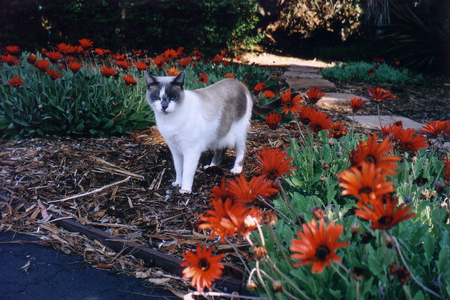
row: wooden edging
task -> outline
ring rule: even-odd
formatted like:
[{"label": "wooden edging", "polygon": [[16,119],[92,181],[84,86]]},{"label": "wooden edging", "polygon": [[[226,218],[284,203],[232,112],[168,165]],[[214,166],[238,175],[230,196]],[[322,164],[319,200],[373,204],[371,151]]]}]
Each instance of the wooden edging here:
[{"label": "wooden edging", "polygon": [[[114,236],[94,227],[83,225],[76,221],[68,219],[54,221],[59,226],[69,231],[81,233],[91,240],[96,240],[117,252],[121,252],[124,254],[131,254],[136,257],[142,259],[151,266],[160,268],[169,273],[181,276],[183,268],[179,265],[182,261],[171,256],[160,252],[137,243],[128,241]],[[215,281],[215,288],[223,292],[230,293],[236,292],[245,295],[251,295],[245,288],[245,283],[240,280],[228,276],[224,276]]]}]

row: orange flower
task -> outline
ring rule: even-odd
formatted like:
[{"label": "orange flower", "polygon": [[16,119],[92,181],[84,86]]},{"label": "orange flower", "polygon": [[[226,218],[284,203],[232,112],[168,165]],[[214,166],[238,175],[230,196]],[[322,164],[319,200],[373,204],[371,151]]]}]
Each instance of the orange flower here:
[{"label": "orange flower", "polygon": [[383,89],[379,87],[375,89],[374,89],[370,87],[368,89],[369,94],[373,101],[377,102],[381,102],[388,99],[396,99],[397,97],[391,94],[389,90],[387,91],[383,91]]},{"label": "orange flower", "polygon": [[394,277],[401,285],[408,284],[409,280],[410,272],[407,267],[403,266],[399,267],[398,268],[395,262],[393,264],[389,266],[389,270],[387,274],[390,275],[394,276]]},{"label": "orange flower", "polygon": [[309,100],[312,104],[316,104],[325,94],[326,93],[320,90],[322,89],[315,87],[306,92],[307,96]]},{"label": "orange flower", "polygon": [[191,57],[187,57],[182,59],[179,61],[179,64],[183,67],[187,67],[191,62],[192,58]]},{"label": "orange flower", "polygon": [[268,90],[267,90],[265,91],[264,92],[264,96],[267,98],[271,98],[275,97],[275,95],[272,91]]},{"label": "orange flower", "polygon": [[128,67],[132,67],[132,64],[131,63],[124,60],[125,61],[117,61],[116,64],[118,66],[124,69],[124,70],[130,68]]},{"label": "orange flower", "polygon": [[216,199],[220,199],[233,198],[233,195],[229,192],[224,178],[223,177],[220,186],[218,185],[214,186],[211,190],[211,196],[215,198]]},{"label": "orange flower", "polygon": [[202,53],[198,50],[194,50],[192,53],[193,56],[201,56]]},{"label": "orange flower", "polygon": [[228,78],[235,78],[235,75],[231,74],[232,73],[229,73],[225,74],[225,77]]},{"label": "orange flower", "polygon": [[27,62],[31,64],[34,64],[36,61],[38,57],[37,55],[29,55],[27,58]]},{"label": "orange flower", "polygon": [[445,120],[444,122],[438,121],[432,121],[434,122],[427,123],[422,127],[421,132],[427,133],[428,134],[435,138],[439,137],[444,130],[446,129],[447,123]]},{"label": "orange flower", "polygon": [[428,144],[426,142],[427,138],[422,135],[418,135],[414,137],[415,131],[414,129],[409,128],[405,130],[405,129],[402,128],[394,132],[395,139],[398,144],[402,150],[407,151],[416,151],[423,148],[428,148]]},{"label": "orange flower", "polygon": [[382,133],[383,137],[386,138],[390,138],[391,136],[395,136],[396,132],[397,131],[401,128],[403,127],[401,126],[397,126],[393,124],[392,125],[386,126],[380,126]]},{"label": "orange flower", "polygon": [[71,62],[73,63],[68,64],[68,66],[72,71],[73,73],[77,73],[80,69],[82,65],[80,63],[76,62]]},{"label": "orange flower", "polygon": [[402,203],[395,211],[398,201],[398,197],[392,200],[390,197],[386,197],[385,200],[386,204],[383,204],[383,199],[377,199],[377,201],[372,202],[372,208],[370,208],[364,204],[358,203],[358,205],[362,210],[355,210],[355,214],[359,217],[367,220],[371,222],[372,224],[370,228],[373,229],[383,230],[387,230],[395,226],[404,220],[410,219],[416,215],[415,213],[409,213],[412,207],[410,206],[405,207],[405,203]]},{"label": "orange flower", "polygon": [[205,74],[200,74],[199,78],[199,82],[203,83],[207,83],[209,79],[207,75]]},{"label": "orange flower", "polygon": [[445,184],[448,185],[450,185],[450,156],[446,156],[444,160],[444,164],[445,170],[443,175]]},{"label": "orange flower", "polygon": [[241,55],[236,55],[235,58],[239,61],[241,59]]},{"label": "orange flower", "polygon": [[116,71],[114,69],[106,67],[107,66],[105,66],[101,68],[100,71],[104,77],[105,76],[107,78],[116,74]]},{"label": "orange flower", "polygon": [[61,43],[59,44],[54,48],[59,52],[59,53],[64,54],[72,53],[73,51],[72,47],[71,46],[66,44],[67,43]]},{"label": "orange flower", "polygon": [[357,97],[353,97],[350,101],[351,106],[353,113],[355,113],[359,111],[363,106],[363,105],[367,103],[367,101],[365,101],[363,102],[362,98]]},{"label": "orange flower", "polygon": [[10,66],[12,66],[16,64],[20,64],[20,61],[16,58],[13,56],[9,54],[6,56],[1,57],[1,61],[8,64]]},{"label": "orange flower", "polygon": [[327,117],[326,113],[324,113],[315,110],[315,111],[311,112],[310,116],[309,117],[311,121],[309,124],[310,129],[316,133],[322,130],[327,130],[331,128],[332,126],[332,119]]},{"label": "orange flower", "polygon": [[92,47],[93,46],[93,42],[88,39],[83,39],[79,40],[79,42],[81,46],[84,50],[86,50]]},{"label": "orange flower", "polygon": [[397,162],[402,158],[394,155],[384,155],[393,150],[393,144],[388,137],[383,140],[379,145],[377,142],[377,136],[374,131],[372,138],[369,134],[368,138],[368,142],[364,142],[364,145],[357,146],[350,154],[351,167],[360,167],[364,161],[375,164],[376,168],[380,168],[386,175],[393,174],[397,174],[395,170],[398,168]]},{"label": "orange flower", "polygon": [[348,170],[343,171],[337,175],[339,181],[342,182],[338,185],[343,188],[342,195],[353,195],[364,203],[371,203],[375,202],[376,198],[385,194],[394,192],[394,187],[392,182],[385,180],[386,175],[382,173],[381,169],[377,168],[374,164],[366,162],[361,162],[361,172],[358,168],[352,167]]},{"label": "orange flower", "polygon": [[23,82],[21,77],[11,77],[13,78],[9,81],[7,81],[7,85],[8,83],[10,87],[14,87],[17,88],[21,85],[22,85],[26,84]]},{"label": "orange flower", "polygon": [[223,60],[223,65],[226,67],[230,65],[230,61],[226,60],[224,62]]},{"label": "orange flower", "polygon": [[158,68],[163,68],[166,64],[166,57],[162,55],[157,57],[153,60],[154,65]]},{"label": "orange flower", "polygon": [[210,235],[210,239],[216,235],[220,236],[222,243],[225,243],[225,238],[232,236],[237,232],[249,210],[241,203],[234,203],[233,199],[229,198],[223,199],[217,199],[211,198],[211,203],[215,210],[207,210],[206,214],[200,218],[199,222],[201,222],[198,229],[213,229]]},{"label": "orange flower", "polygon": [[267,115],[266,114],[265,121],[267,125],[268,125],[270,129],[275,130],[278,126],[282,119],[282,116],[279,114],[275,112],[274,112]]},{"label": "orange flower", "polygon": [[294,158],[287,158],[287,154],[282,151],[282,150],[274,148],[265,148],[257,153],[257,158],[255,164],[258,169],[254,172],[257,174],[261,174],[267,178],[272,180],[278,177],[280,178],[283,177],[283,174],[292,175],[291,169],[295,171],[296,167],[289,167],[289,165]]},{"label": "orange flower", "polygon": [[47,69],[49,70],[46,70],[46,72],[50,77],[53,80],[59,79],[61,78],[61,74],[58,72],[51,69]]},{"label": "orange flower", "polygon": [[167,70],[166,72],[168,76],[176,76],[180,73],[178,69],[176,69],[173,65],[173,67]]},{"label": "orange flower", "polygon": [[245,236],[249,236],[252,231],[257,227],[257,225],[261,224],[262,215],[263,211],[255,207],[253,207],[244,219],[240,227],[239,229],[238,227],[239,234],[245,237]]},{"label": "orange flower", "polygon": [[307,107],[303,107],[299,115],[299,119],[305,126],[309,124],[311,122],[311,118],[310,117],[312,113],[316,111],[313,107],[309,106]]},{"label": "orange flower", "polygon": [[185,261],[180,264],[182,267],[186,267],[183,271],[183,278],[187,279],[192,278],[191,283],[192,286],[197,288],[198,292],[203,292],[205,287],[212,289],[211,285],[214,279],[219,279],[222,274],[223,264],[219,262],[224,256],[224,253],[216,256],[211,256],[212,251],[212,247],[208,249],[204,244],[202,249],[198,243],[196,248],[197,252],[197,255],[187,249],[186,254],[182,254]]},{"label": "orange flower", "polygon": [[301,99],[302,101],[302,96],[300,95],[295,96],[292,100],[291,95],[291,91],[289,90],[285,90],[281,95],[281,103],[283,107],[282,113],[288,114],[290,113],[294,115],[300,113],[303,107],[304,106],[300,104]]},{"label": "orange flower", "polygon": [[299,259],[300,261],[293,266],[296,267],[313,263],[311,272],[321,273],[326,265],[331,267],[331,261],[341,262],[341,258],[336,255],[335,251],[339,248],[351,245],[347,242],[336,242],[344,230],[342,225],[335,225],[332,220],[325,229],[325,220],[321,218],[319,227],[315,220],[303,225],[303,233],[300,231],[296,232],[301,239],[292,239],[291,242],[290,250],[298,253],[290,255],[292,259]]},{"label": "orange flower", "polygon": [[254,88],[255,91],[258,92],[262,91],[266,86],[266,83],[262,82],[264,83],[257,83]]},{"label": "orange flower", "polygon": [[211,59],[211,63],[220,64],[222,62],[223,58],[223,56],[219,55],[217,55],[212,61]]},{"label": "orange flower", "polygon": [[137,83],[136,81],[132,76],[128,75],[129,76],[124,76],[121,78],[125,81],[126,85],[130,86],[131,87],[136,85]]},{"label": "orange flower", "polygon": [[139,71],[146,70],[148,66],[145,63],[141,62],[135,62],[134,64]]},{"label": "orange flower", "polygon": [[45,54],[49,59],[52,63],[56,63],[58,60],[62,58],[62,56],[59,52],[51,51],[52,52],[48,52]]},{"label": "orange flower", "polygon": [[169,49],[164,52],[164,56],[169,59],[175,59],[179,56],[177,56],[177,52],[176,51],[172,49]]},{"label": "orange flower", "polygon": [[17,55],[20,50],[21,49],[17,46],[6,46],[5,49],[7,52],[9,54],[14,56]]},{"label": "orange flower", "polygon": [[274,195],[278,193],[278,189],[273,187],[273,182],[270,180],[265,180],[265,176],[252,177],[249,183],[242,174],[235,181],[231,180],[228,187],[230,193],[232,193],[237,200],[244,203],[252,203],[258,196],[269,197]]},{"label": "orange flower", "polygon": [[184,49],[184,47],[179,47],[177,50],[177,57],[180,57],[181,56]]},{"label": "orange flower", "polygon": [[44,72],[50,67],[51,63],[46,60],[40,60],[36,62],[35,65],[41,72]]},{"label": "orange flower", "polygon": [[337,123],[332,123],[332,125],[328,134],[327,137],[333,137],[337,139],[341,138],[342,137],[347,134],[347,130],[344,126],[344,123],[342,122],[335,122]]},{"label": "orange flower", "polygon": [[371,69],[367,71],[367,74],[372,77],[375,73],[375,69]]}]

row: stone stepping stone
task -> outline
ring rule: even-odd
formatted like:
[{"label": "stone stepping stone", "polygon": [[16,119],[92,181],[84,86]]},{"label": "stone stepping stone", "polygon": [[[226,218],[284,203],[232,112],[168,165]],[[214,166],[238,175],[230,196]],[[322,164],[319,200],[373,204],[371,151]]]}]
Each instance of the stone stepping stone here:
[{"label": "stone stepping stone", "polygon": [[286,71],[283,75],[283,76],[285,79],[290,78],[304,78],[317,79],[321,79],[324,77],[319,73],[302,72],[296,71]]},{"label": "stone stepping stone", "polygon": [[[381,115],[381,126],[388,126],[392,124],[397,121],[403,121],[402,127],[406,129],[407,128],[411,128],[416,130],[416,134],[424,125],[424,124],[416,122],[406,117]],[[380,124],[379,119],[377,115],[363,116],[365,115],[355,115],[355,121],[364,127],[371,129],[380,129]],[[353,121],[353,116],[346,116],[351,121]]]},{"label": "stone stepping stone", "polygon": [[320,89],[325,91],[330,90],[335,90],[336,86],[331,82],[327,80],[323,79],[300,78],[287,78],[286,81],[290,88],[294,89],[295,90],[308,90],[311,88],[315,87],[320,88]]},{"label": "stone stepping stone", "polygon": [[363,101],[370,102],[369,99],[352,94],[348,93],[333,93],[329,92],[331,93],[326,93],[324,97],[320,100],[317,103],[318,106],[350,106],[350,99],[354,98],[355,97],[360,97]]}]

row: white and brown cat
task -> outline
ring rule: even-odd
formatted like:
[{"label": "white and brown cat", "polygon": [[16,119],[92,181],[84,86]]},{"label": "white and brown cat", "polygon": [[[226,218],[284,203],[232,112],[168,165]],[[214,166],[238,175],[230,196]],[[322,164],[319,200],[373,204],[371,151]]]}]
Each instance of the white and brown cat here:
[{"label": "white and brown cat", "polygon": [[192,192],[193,181],[201,153],[209,149],[213,149],[215,153],[211,163],[207,167],[219,165],[227,148],[235,148],[236,159],[231,172],[235,174],[242,172],[245,153],[247,133],[252,112],[252,108],[258,115],[272,110],[279,105],[279,99],[265,106],[253,106],[252,95],[245,85],[236,79],[225,79],[205,88],[193,90],[184,90],[184,71],[175,77],[155,77],[145,72],[147,86],[146,99],[154,111],[156,122],[158,129],[168,144],[173,157],[176,174],[175,186],[181,186],[180,193]]}]

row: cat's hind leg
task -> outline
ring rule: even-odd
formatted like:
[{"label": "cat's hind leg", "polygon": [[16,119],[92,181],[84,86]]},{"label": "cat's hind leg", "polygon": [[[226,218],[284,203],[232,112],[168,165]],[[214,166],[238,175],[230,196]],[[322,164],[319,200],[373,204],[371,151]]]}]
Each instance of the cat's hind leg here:
[{"label": "cat's hind leg", "polygon": [[218,149],[214,149],[214,156],[210,164],[205,166],[204,165],[204,169],[215,166],[219,166],[221,162],[222,161],[224,156],[227,149],[227,148],[220,149],[220,148]]},{"label": "cat's hind leg", "polygon": [[235,146],[236,158],[234,166],[230,171],[230,172],[234,174],[238,174],[242,172],[244,161],[245,156],[246,140],[246,134],[238,139],[237,138]]},{"label": "cat's hind leg", "polygon": [[183,154],[180,152],[174,147],[170,147],[170,144],[169,147],[171,151],[174,163],[175,170],[176,174],[176,178],[174,182],[171,184],[174,186],[180,186],[182,185],[183,171]]}]

